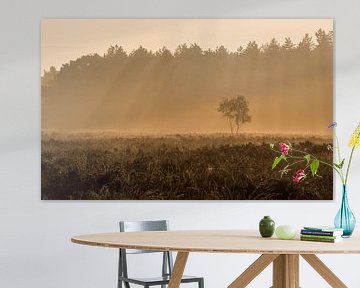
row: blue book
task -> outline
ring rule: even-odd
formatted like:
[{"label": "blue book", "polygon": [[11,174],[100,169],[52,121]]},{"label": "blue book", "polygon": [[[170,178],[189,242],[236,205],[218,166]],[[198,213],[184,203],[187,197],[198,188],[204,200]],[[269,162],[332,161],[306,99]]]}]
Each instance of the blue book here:
[{"label": "blue book", "polygon": [[308,226],[306,227],[305,227],[301,230],[301,234],[305,235],[309,235],[328,236],[339,236],[343,235],[343,230],[342,228],[338,228],[326,226],[316,226],[312,227]]}]

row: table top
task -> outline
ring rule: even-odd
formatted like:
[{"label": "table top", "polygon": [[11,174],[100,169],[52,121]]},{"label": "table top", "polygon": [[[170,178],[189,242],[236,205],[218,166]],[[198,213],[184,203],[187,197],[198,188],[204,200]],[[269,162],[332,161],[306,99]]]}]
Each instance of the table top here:
[{"label": "table top", "polygon": [[126,232],[108,233],[103,233],[75,236],[70,240],[74,243],[93,246],[119,248],[149,250],[171,251],[194,252],[235,253],[262,254],[327,254],[360,253],[360,235],[356,235],[337,243],[328,243],[300,241],[298,237],[292,240],[282,240],[275,238],[262,238],[257,230],[190,230],[188,231]]}]

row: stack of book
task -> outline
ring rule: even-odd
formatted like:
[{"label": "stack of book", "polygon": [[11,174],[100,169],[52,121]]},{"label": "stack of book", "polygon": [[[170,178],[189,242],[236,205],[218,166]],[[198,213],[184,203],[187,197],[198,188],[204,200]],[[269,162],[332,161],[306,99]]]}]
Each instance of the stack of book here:
[{"label": "stack of book", "polygon": [[343,229],[339,228],[329,227],[304,227],[301,231],[300,235],[300,239],[303,241],[310,241],[321,242],[336,243],[340,241],[342,241]]}]

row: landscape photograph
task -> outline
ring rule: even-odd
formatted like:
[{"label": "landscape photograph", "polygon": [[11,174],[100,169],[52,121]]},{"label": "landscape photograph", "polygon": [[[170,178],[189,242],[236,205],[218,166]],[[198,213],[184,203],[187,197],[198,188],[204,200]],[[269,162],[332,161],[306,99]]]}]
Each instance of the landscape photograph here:
[{"label": "landscape photograph", "polygon": [[[41,200],[333,200],[333,170],[321,161],[332,163],[333,155],[333,61],[334,39],[332,19],[43,19],[41,26]],[[305,152],[298,164],[287,165],[284,148]],[[309,164],[304,170],[302,161],[309,162],[308,155],[315,155],[320,161],[315,174]],[[304,171],[304,177],[296,178],[298,171]],[[274,158],[279,159],[277,166],[274,170]]]}]

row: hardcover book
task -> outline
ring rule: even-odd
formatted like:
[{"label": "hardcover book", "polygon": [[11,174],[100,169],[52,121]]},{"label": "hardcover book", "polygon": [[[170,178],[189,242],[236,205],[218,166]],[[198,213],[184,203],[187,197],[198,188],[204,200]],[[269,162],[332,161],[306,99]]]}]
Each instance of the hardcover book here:
[{"label": "hardcover book", "polygon": [[304,237],[301,235],[300,237],[301,241],[311,241],[316,242],[333,243],[337,243],[342,241],[342,237],[337,237],[333,239],[321,238],[308,237]]},{"label": "hardcover book", "polygon": [[302,229],[300,233],[303,235],[311,235],[328,236],[341,236],[343,234],[343,230],[331,231],[324,231],[312,230]]},{"label": "hardcover book", "polygon": [[330,226],[307,226],[303,227],[303,229],[313,231],[329,232],[333,232],[337,231],[336,232],[340,231],[343,232],[343,229],[341,228],[337,228]]}]

